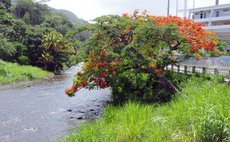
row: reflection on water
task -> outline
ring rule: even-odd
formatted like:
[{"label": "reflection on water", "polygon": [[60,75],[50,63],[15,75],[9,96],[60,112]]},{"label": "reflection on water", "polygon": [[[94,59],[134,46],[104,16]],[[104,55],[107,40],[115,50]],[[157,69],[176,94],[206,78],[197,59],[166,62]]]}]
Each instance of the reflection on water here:
[{"label": "reflection on water", "polygon": [[67,110],[74,107],[79,106],[90,106],[99,103],[104,100],[109,100],[110,96],[110,90],[107,89],[103,90],[95,90],[89,91],[84,89],[78,92],[75,97],[67,97],[64,93],[64,89],[71,85],[73,73],[80,69],[78,67],[74,67],[69,70],[63,75],[58,76],[48,81],[42,81],[41,83],[37,83],[29,87],[11,88],[4,89],[0,90],[0,142],[45,142],[54,141],[63,136],[67,133],[69,128],[73,126],[78,126],[83,122],[80,120],[72,119],[72,114]]}]

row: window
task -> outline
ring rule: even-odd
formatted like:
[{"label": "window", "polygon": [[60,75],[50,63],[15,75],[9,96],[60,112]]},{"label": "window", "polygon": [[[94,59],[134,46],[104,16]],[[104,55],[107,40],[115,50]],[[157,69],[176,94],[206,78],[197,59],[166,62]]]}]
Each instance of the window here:
[{"label": "window", "polygon": [[218,11],[216,11],[216,17],[219,17],[220,12]]},{"label": "window", "polygon": [[206,13],[204,13],[204,18],[206,18]]},{"label": "window", "polygon": [[228,9],[224,9],[223,12],[228,12],[230,10]]},{"label": "window", "polygon": [[200,19],[204,18],[203,17],[203,11],[201,11],[200,15]]}]

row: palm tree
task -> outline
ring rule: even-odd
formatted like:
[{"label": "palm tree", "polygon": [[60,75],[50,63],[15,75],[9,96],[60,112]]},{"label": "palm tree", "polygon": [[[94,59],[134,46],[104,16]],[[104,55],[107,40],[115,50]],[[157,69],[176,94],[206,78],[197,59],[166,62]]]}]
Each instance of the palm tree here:
[{"label": "palm tree", "polygon": [[70,54],[71,54],[75,53],[74,48],[71,43],[68,42],[63,36],[63,35],[55,31],[51,31],[51,32],[43,36],[42,44],[44,49],[43,53],[41,58],[40,58],[42,63],[44,64],[44,68],[49,70],[56,71],[62,69],[63,65],[63,63],[67,61]]},{"label": "palm tree", "polygon": [[43,36],[43,41],[42,39],[43,46],[46,51],[52,51],[56,52],[60,51],[63,47],[63,37],[64,39],[63,35],[55,31],[53,31],[48,34]]}]

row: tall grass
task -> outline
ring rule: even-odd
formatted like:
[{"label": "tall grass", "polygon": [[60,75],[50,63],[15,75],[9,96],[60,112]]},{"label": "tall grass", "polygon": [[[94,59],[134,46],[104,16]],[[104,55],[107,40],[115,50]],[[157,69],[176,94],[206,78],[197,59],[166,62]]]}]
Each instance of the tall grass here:
[{"label": "tall grass", "polygon": [[178,94],[171,102],[166,104],[150,105],[132,102],[129,102],[122,107],[107,106],[102,118],[96,121],[85,124],[78,130],[73,131],[66,137],[60,140],[64,142],[138,142],[160,142],[164,141],[168,142],[175,141],[200,141],[211,142],[230,141],[230,86],[218,83],[217,81],[210,81],[194,78],[192,78],[182,85],[182,89],[181,94]]},{"label": "tall grass", "polygon": [[28,66],[21,66],[15,63],[3,62],[5,61],[0,60],[0,85],[12,83],[21,81],[37,79],[42,79],[53,75],[52,73],[45,71],[36,67]]}]

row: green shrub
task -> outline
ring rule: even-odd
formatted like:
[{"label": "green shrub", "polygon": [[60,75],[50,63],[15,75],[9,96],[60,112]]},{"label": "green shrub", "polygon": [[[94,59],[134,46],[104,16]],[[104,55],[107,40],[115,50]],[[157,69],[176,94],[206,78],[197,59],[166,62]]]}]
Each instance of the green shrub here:
[{"label": "green shrub", "polygon": [[24,65],[28,65],[29,63],[29,58],[27,56],[21,55],[23,56],[19,56],[18,61],[19,64]]},{"label": "green shrub", "polygon": [[13,44],[6,38],[1,34],[0,35],[0,59],[6,60],[10,60],[12,57],[16,52],[16,50]]}]

